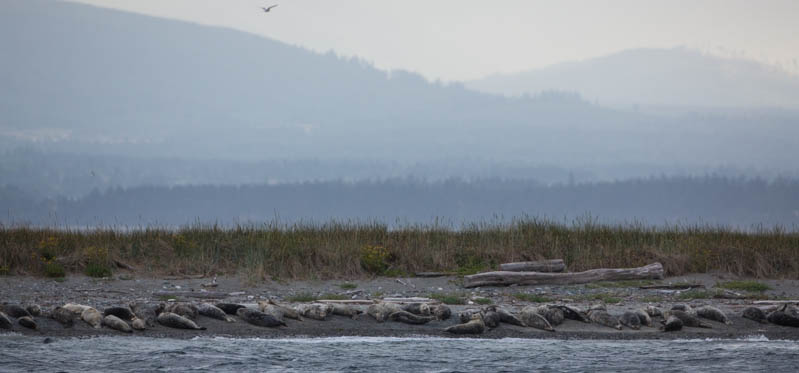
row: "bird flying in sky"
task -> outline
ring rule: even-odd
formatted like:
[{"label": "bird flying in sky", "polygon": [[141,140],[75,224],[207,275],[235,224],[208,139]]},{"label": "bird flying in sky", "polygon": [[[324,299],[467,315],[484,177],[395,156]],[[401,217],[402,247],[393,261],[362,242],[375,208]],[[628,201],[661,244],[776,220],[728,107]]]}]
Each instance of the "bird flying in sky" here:
[{"label": "bird flying in sky", "polygon": [[268,7],[263,7],[261,8],[265,11],[263,12],[270,12],[271,9],[276,7],[280,4],[276,4]]}]

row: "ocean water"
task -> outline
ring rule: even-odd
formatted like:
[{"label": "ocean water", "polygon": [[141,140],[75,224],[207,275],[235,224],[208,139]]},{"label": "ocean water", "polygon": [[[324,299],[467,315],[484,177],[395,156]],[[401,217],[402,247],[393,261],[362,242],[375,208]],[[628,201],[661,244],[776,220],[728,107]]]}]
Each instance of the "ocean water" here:
[{"label": "ocean water", "polygon": [[148,372],[153,371],[174,372],[197,371],[232,372],[251,371],[306,372],[344,371],[349,372],[522,372],[649,371],[666,372],[721,371],[733,372],[768,371],[799,372],[799,341],[773,341],[758,337],[736,340],[641,340],[631,341],[503,339],[496,340],[470,339],[363,337],[264,339],[244,339],[213,337],[200,337],[188,340],[134,337],[59,338],[50,343],[42,343],[44,337],[30,337],[12,334],[0,336],[0,372],[32,371],[65,372]]}]

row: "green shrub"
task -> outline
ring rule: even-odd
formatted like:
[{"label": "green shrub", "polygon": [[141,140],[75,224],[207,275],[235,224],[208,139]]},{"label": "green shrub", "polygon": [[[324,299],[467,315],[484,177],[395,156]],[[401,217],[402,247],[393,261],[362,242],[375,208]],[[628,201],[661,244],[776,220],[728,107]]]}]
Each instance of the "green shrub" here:
[{"label": "green shrub", "polygon": [[343,283],[338,285],[341,289],[347,290],[351,290],[357,288],[357,285],[353,283]]},{"label": "green shrub", "polygon": [[57,278],[63,278],[65,275],[65,270],[62,265],[54,261],[50,260],[44,264],[44,273],[46,277]]},{"label": "green shrub", "polygon": [[771,290],[771,287],[766,284],[754,281],[729,281],[716,284],[716,287],[732,290],[748,291],[753,292],[763,292],[767,290]]},{"label": "green shrub", "polygon": [[545,303],[552,302],[553,299],[542,295],[534,294],[518,293],[511,295],[516,299],[527,302],[540,303]]},{"label": "green shrub", "polygon": [[383,274],[389,267],[388,263],[389,253],[387,249],[382,246],[366,245],[361,249],[360,261],[361,267],[367,272],[377,275]]},{"label": "green shrub", "polygon": [[488,305],[493,303],[493,301],[491,299],[487,298],[474,298],[473,301],[478,304],[483,305]]},{"label": "green shrub", "polygon": [[112,273],[111,269],[107,266],[95,262],[91,262],[86,265],[85,274],[88,276],[97,278],[110,277]]},{"label": "green shrub", "polygon": [[453,294],[443,294],[435,293],[430,295],[430,298],[435,299],[445,304],[452,305],[462,305],[466,304],[466,298],[462,296]]}]

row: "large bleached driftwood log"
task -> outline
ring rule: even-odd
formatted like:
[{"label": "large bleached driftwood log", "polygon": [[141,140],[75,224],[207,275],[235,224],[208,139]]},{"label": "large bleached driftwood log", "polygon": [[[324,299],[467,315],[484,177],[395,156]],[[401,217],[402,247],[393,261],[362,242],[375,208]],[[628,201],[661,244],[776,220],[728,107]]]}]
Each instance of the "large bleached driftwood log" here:
[{"label": "large bleached driftwood log", "polygon": [[525,272],[563,272],[565,269],[565,265],[562,259],[551,259],[553,260],[532,261],[507,263],[500,264],[500,271]]},{"label": "large bleached driftwood log", "polygon": [[642,267],[619,269],[595,269],[582,272],[566,273],[522,272],[501,271],[480,273],[464,277],[464,287],[468,288],[482,286],[494,286],[518,284],[523,285],[560,285],[579,284],[603,281],[637,280],[642,279],[662,279],[664,274],[662,266],[659,262]]}]

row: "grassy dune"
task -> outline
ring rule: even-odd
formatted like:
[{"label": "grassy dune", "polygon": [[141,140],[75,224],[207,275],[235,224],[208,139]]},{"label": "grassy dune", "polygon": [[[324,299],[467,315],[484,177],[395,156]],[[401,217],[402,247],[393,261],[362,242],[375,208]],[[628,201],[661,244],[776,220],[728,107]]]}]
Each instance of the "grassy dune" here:
[{"label": "grassy dune", "polygon": [[641,225],[609,226],[588,222],[567,224],[535,219],[524,219],[505,224],[474,224],[455,229],[433,225],[391,229],[380,223],[339,223],[286,225],[272,224],[226,228],[211,226],[191,226],[175,230],[155,228],[122,231],[113,229],[75,230],[22,227],[0,227],[0,275],[29,274],[58,277],[70,272],[79,272],[101,277],[118,270],[116,261],[132,265],[141,273],[178,274],[242,274],[253,280],[270,279],[356,278],[377,275],[405,275],[420,271],[449,271],[466,274],[492,269],[503,262],[555,258],[563,258],[571,271],[602,267],[623,267],[640,266],[656,261],[661,262],[669,275],[697,272],[720,271],[761,278],[796,278],[799,274],[799,233],[776,228],[745,232],[719,227],[700,226],[656,228]]}]

